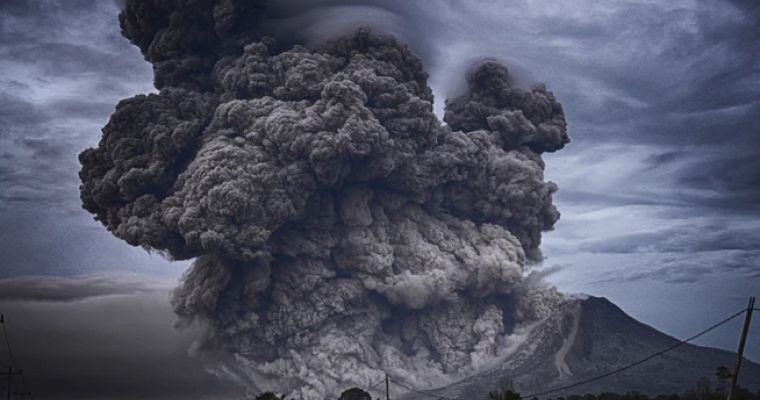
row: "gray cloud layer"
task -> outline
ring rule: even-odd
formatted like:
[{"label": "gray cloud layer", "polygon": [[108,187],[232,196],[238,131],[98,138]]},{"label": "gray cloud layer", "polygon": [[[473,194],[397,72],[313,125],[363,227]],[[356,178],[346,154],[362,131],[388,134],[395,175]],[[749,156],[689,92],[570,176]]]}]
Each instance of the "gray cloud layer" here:
[{"label": "gray cloud layer", "polygon": [[95,136],[120,98],[138,91],[150,90],[150,67],[142,60],[138,50],[127,44],[114,24],[118,7],[112,2],[74,1],[3,1],[0,7],[0,84],[0,232],[0,277],[23,275],[89,273],[107,269],[161,271],[160,265],[166,269],[161,275],[177,275],[184,267],[171,267],[158,256],[150,256],[137,249],[126,248],[103,232],[80,207],[78,197],[77,156],[83,145],[93,145],[97,140]]},{"label": "gray cloud layer", "polygon": [[[719,233],[739,238],[757,220],[758,190],[758,57],[758,8],[755,1],[638,3],[637,2],[556,1],[551,8],[542,3],[494,1],[468,2],[439,1],[434,8],[420,8],[421,2],[384,2],[382,13],[371,7],[342,7],[339,1],[325,14],[325,25],[345,23],[347,11],[369,22],[381,17],[383,26],[392,24],[401,37],[434,38],[432,47],[411,39],[412,48],[426,60],[436,98],[444,98],[452,82],[459,81],[472,60],[495,55],[528,81],[540,76],[563,101],[575,142],[560,154],[548,156],[548,176],[562,186],[555,200],[564,213],[556,231],[545,237],[544,252],[550,263],[565,265],[558,284],[610,297],[657,326],[686,334],[704,321],[677,322],[666,314],[662,305],[644,301],[641,297],[658,298],[657,289],[683,293],[696,304],[706,299],[687,295],[704,288],[688,285],[657,286],[656,281],[665,275],[681,281],[720,282],[722,297],[709,301],[734,305],[733,297],[756,292],[758,288],[741,284],[758,271],[750,248],[732,249],[728,255],[721,247],[738,247],[704,231],[717,229]],[[95,144],[100,130],[118,99],[151,89],[151,67],[118,33],[115,2],[83,1],[3,1],[0,6],[0,140],[0,256],[0,276],[49,273],[69,274],[106,268],[166,272],[175,276],[182,270],[121,245],[78,208],[76,155],[81,148]],[[714,251],[671,257],[657,240],[673,229],[683,240],[668,243],[692,249],[691,239]],[[646,296],[629,296],[628,278],[621,272],[635,272]],[[604,284],[576,284],[585,278],[587,282],[606,280]],[[729,346],[736,340],[733,333],[724,335]],[[305,27],[305,34],[325,28]],[[442,101],[436,101],[437,112],[442,113]],[[601,240],[612,237],[614,247]]]},{"label": "gray cloud layer", "polygon": [[[174,328],[167,283],[156,282],[135,276],[116,276],[102,275],[65,278],[47,277],[0,279],[0,309],[5,315],[15,360],[24,371],[25,390],[31,390],[36,398],[63,400],[95,399],[99,400],[180,399],[194,398],[211,400],[240,398],[242,389],[224,383],[205,372],[198,359],[188,355],[188,348],[203,336],[202,329],[195,327],[179,331]],[[4,366],[8,359],[4,344],[0,349],[0,361]],[[15,385],[20,390],[21,380],[17,379]]]},{"label": "gray cloud layer", "polygon": [[160,291],[167,292],[171,285],[164,283],[147,281],[143,276],[123,274],[121,275],[90,275],[71,277],[45,276],[21,276],[12,278],[0,279],[0,301],[13,301],[68,302],[83,300],[94,297],[114,295],[131,295],[156,292]]},{"label": "gray cloud layer", "polygon": [[[513,62],[515,70],[530,70],[533,75],[543,77],[568,103],[570,123],[577,132],[576,145],[558,158],[569,159],[576,152],[597,146],[599,142],[643,145],[651,157],[634,161],[651,169],[632,179],[640,180],[651,171],[663,171],[669,188],[662,193],[631,194],[632,185],[591,189],[586,185],[568,185],[558,198],[562,201],[608,204],[645,202],[659,204],[677,201],[690,207],[709,207],[719,213],[755,208],[758,202],[757,127],[758,72],[757,7],[747,2],[710,3],[697,7],[687,1],[658,6],[631,3],[572,6],[560,2],[554,10],[522,3],[505,7],[496,2],[484,2],[477,7],[441,1],[434,13],[411,2],[361,2],[352,7],[338,1],[303,7],[301,14],[320,13],[325,26],[305,26],[301,35],[324,31],[342,15],[355,14],[360,21],[375,19],[402,37],[410,37],[412,48],[422,55],[432,74],[433,89],[440,95],[458,78],[473,58],[490,55]],[[4,184],[0,206],[6,215],[33,203],[55,204],[84,220],[75,199],[75,153],[82,145],[95,143],[93,133],[99,129],[116,100],[131,92],[144,91],[151,79],[148,65],[140,60],[137,49],[127,45],[113,23],[117,9],[114,3],[81,1],[73,3],[11,1],[2,3],[2,61],[6,74],[0,83],[2,93],[0,179]],[[555,173],[558,179],[574,168],[603,168],[622,175],[635,165],[595,164],[592,158],[576,159],[571,167]],[[512,15],[521,15],[520,23],[500,24]],[[450,19],[465,16],[474,23],[456,24]],[[591,10],[580,14],[569,11],[586,7]],[[611,151],[626,151],[623,146]]]}]

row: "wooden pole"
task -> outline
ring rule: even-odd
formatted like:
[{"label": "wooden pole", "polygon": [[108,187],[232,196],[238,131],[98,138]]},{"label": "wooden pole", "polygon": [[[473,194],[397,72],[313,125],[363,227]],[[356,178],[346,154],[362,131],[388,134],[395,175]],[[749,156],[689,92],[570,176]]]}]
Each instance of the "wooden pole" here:
[{"label": "wooden pole", "polygon": [[[0,372],[0,376],[5,375],[8,377],[7,382],[7,386],[6,399],[9,400],[11,399],[11,393],[12,379],[14,375],[23,375],[23,369],[21,369],[14,371],[11,362],[11,366],[9,366],[7,372]],[[0,324],[5,324],[4,314],[0,314]],[[22,392],[22,396],[30,393],[26,392]],[[10,358],[10,348],[8,348],[9,356]],[[7,335],[7,332],[2,332]],[[3,325],[3,329],[5,328]],[[7,340],[7,336],[5,339]]]},{"label": "wooden pole", "polygon": [[389,393],[389,379],[387,373],[386,374],[385,378],[386,394],[386,400],[390,400]]},{"label": "wooden pole", "polygon": [[744,324],[739,343],[739,347],[737,351],[737,359],[734,371],[731,376],[731,385],[728,392],[727,400],[733,400],[733,396],[735,392],[739,374],[743,358],[743,354],[750,325],[755,302],[755,296],[749,298],[748,306],[746,311]]},{"label": "wooden pole", "polygon": [[8,371],[0,373],[0,375],[6,375],[8,376],[7,385],[7,394],[6,399],[9,400],[11,399],[11,395],[12,377],[14,375],[21,375],[23,374],[23,370],[19,370],[15,372],[13,371],[12,367],[8,367]]}]

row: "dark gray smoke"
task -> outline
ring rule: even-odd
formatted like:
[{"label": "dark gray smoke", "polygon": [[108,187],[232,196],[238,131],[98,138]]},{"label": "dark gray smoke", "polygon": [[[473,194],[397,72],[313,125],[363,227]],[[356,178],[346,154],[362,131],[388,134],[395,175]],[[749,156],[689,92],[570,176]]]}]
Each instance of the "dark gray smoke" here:
[{"label": "dark gray smoke", "polygon": [[115,235],[134,245],[160,251],[176,259],[197,258],[172,299],[177,314],[188,320],[202,320],[212,328],[205,347],[230,355],[214,369],[253,387],[289,393],[298,398],[321,398],[351,386],[375,383],[386,371],[421,386],[438,384],[497,360],[515,339],[518,329],[542,318],[563,300],[556,292],[526,277],[525,261],[539,258],[540,233],[550,229],[560,216],[551,202],[556,185],[544,182],[542,152],[560,150],[568,141],[562,107],[545,88],[515,89],[506,67],[490,62],[476,66],[469,75],[469,92],[447,102],[443,125],[433,113],[433,99],[421,61],[396,39],[363,29],[317,46],[283,48],[272,39],[261,36],[267,11],[263,3],[245,0],[195,1],[129,1],[120,18],[124,32],[153,64],[159,93],[122,100],[104,130],[99,146],[81,153],[82,204]]}]

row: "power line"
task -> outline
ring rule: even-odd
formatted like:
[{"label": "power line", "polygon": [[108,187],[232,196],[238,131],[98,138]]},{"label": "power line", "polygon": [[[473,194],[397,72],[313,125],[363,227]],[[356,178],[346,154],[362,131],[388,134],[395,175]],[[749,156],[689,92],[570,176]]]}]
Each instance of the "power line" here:
[{"label": "power line", "polygon": [[747,308],[743,308],[742,310],[696,334],[669,347],[653,354],[628,365],[619,368],[600,375],[560,387],[544,391],[526,395],[525,398],[532,398],[569,389],[589,383],[620,373],[673,350],[721,326],[748,311]]},{"label": "power line", "polygon": [[[9,369],[7,373],[1,373],[4,375],[8,374],[8,396],[10,396],[11,390],[11,386],[14,388],[12,392],[15,396],[20,396],[23,398],[27,396],[32,396],[32,393],[26,390],[27,385],[26,384],[25,376],[22,369],[18,369],[18,365],[15,360],[11,347],[4,314],[0,314],[0,325],[2,325],[3,334],[10,363]],[[21,377],[21,387],[19,388],[13,379],[14,375]],[[19,371],[13,372],[13,371],[14,366]]]},{"label": "power line", "polygon": [[382,392],[378,389],[378,385],[379,386],[385,382],[385,378],[382,379],[373,385],[371,386],[365,391],[370,392],[377,390],[378,392]]},{"label": "power line", "polygon": [[380,385],[385,382],[385,378],[384,378],[380,380],[380,381],[373,385],[369,387],[369,390],[373,390],[375,389]]},{"label": "power line", "polygon": [[462,400],[464,399],[452,398],[434,394],[429,392],[422,391],[396,381],[391,381],[395,384],[399,386],[412,392],[426,396],[432,398],[440,399],[445,400]]},{"label": "power line", "polygon": [[[523,398],[532,398],[569,389],[599,380],[622,372],[639,365],[673,350],[698,338],[727,323],[732,320],[748,311],[748,308],[745,308],[690,337],[664,349],[632,363],[600,375],[563,386],[540,392],[533,393],[523,396]],[[410,391],[427,397],[445,400],[465,400],[462,399],[447,397],[416,389],[410,386],[393,380],[393,383],[401,387]]]},{"label": "power line", "polygon": [[16,391],[16,396],[20,396],[23,400],[27,395],[31,398],[32,398],[32,394],[31,392],[27,390],[27,384],[25,379],[25,375],[23,373],[20,375],[21,379],[21,388],[22,389],[17,392]]},{"label": "power line", "polygon": [[5,321],[4,315],[0,314],[0,325],[2,325],[3,332],[4,336],[4,340],[6,345],[8,355],[12,367],[17,367],[11,348],[9,338]]},{"label": "power line", "polygon": [[11,400],[11,395],[13,392],[13,388],[15,385],[12,378],[16,375],[23,375],[23,370],[13,371],[12,367],[8,367],[7,372],[0,372],[0,375],[4,375],[7,376],[6,400]]}]

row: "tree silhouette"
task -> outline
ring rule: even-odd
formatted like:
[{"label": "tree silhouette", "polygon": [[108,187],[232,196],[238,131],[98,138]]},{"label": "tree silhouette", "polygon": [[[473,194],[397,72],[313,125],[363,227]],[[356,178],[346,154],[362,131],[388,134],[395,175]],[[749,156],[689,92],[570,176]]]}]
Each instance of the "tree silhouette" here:
[{"label": "tree silhouette", "polygon": [[373,400],[370,394],[363,390],[358,388],[352,388],[343,392],[340,396],[338,400]]},{"label": "tree silhouette", "polygon": [[274,394],[275,393],[270,392],[266,392],[256,397],[255,400],[285,400],[285,397],[279,397]]},{"label": "tree silhouette", "polygon": [[716,374],[718,385],[716,389],[720,394],[725,394],[732,374],[728,368],[724,366],[719,366],[716,370]]},{"label": "tree silhouette", "polygon": [[489,392],[489,400],[522,400],[521,395],[514,390],[514,382],[508,378],[502,382],[501,387],[503,389],[492,392]]}]

